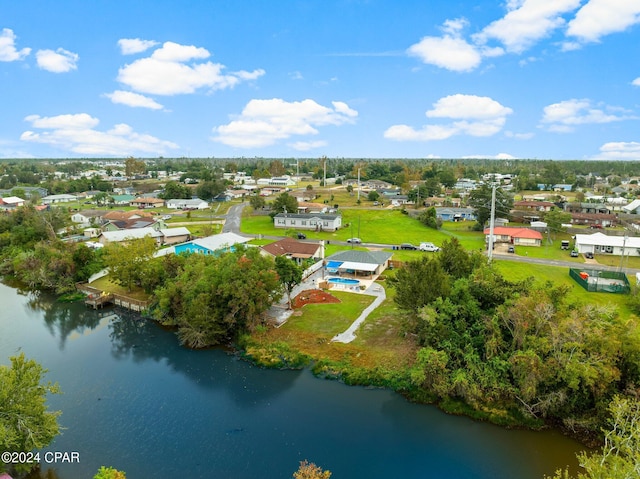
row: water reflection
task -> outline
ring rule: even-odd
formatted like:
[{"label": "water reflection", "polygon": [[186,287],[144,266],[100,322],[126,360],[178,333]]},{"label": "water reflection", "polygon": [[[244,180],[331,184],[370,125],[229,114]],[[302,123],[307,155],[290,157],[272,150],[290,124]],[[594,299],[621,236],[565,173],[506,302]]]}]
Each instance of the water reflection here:
[{"label": "water reflection", "polygon": [[[240,407],[253,407],[267,403],[291,388],[302,371],[296,371],[289,374],[277,374],[279,371],[267,371],[244,363],[238,364],[239,359],[231,352],[220,348],[207,350],[192,350],[179,346],[177,337],[174,332],[162,328],[151,320],[145,319],[136,314],[118,310],[118,314],[112,318],[109,324],[112,356],[117,360],[132,360],[137,363],[149,360],[167,365],[173,372],[178,373],[189,379],[197,388],[204,390],[224,390]],[[272,376],[271,380],[264,381],[264,374]],[[237,361],[229,361],[229,354]]]},{"label": "water reflection", "polygon": [[27,296],[28,300],[26,304],[28,308],[32,311],[41,313],[45,324],[51,335],[58,338],[58,346],[61,351],[65,349],[67,339],[74,333],[82,334],[95,329],[105,315],[111,313],[103,311],[96,311],[89,309],[78,303],[72,304],[57,301],[51,296],[45,293],[24,291],[20,293]]}]

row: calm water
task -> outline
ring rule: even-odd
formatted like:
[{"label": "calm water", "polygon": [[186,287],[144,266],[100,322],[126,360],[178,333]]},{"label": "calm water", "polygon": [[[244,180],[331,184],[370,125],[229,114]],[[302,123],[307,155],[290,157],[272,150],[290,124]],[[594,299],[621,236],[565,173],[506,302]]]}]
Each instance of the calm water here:
[{"label": "calm water", "polygon": [[443,414],[434,407],[411,404],[390,391],[345,386],[337,382],[316,379],[307,371],[275,371],[258,369],[219,350],[191,351],[179,347],[174,335],[147,322],[103,312],[99,314],[80,305],[55,304],[47,298],[25,295],[0,283],[0,362],[7,365],[9,356],[21,351],[50,369],[46,379],[58,382],[64,394],[50,398],[51,408],[63,410],[60,420],[65,430],[48,450],[66,452],[79,451],[81,463],[56,466],[60,479],[90,479],[100,465],[110,465],[126,471],[128,479],[205,478],[289,479],[301,460],[308,459],[332,471],[334,479],[357,478],[541,479],[558,467],[575,462],[576,443],[554,432],[507,431],[493,426]]}]

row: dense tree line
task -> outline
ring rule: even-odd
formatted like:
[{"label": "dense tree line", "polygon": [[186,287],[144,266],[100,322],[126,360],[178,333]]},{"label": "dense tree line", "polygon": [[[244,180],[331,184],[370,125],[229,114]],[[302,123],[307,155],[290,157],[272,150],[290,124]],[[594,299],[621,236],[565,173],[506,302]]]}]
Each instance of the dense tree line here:
[{"label": "dense tree line", "polygon": [[[164,325],[178,327],[178,335],[182,343],[190,347],[199,348],[228,342],[243,332],[254,330],[264,319],[264,314],[274,301],[281,297],[282,289],[273,259],[262,256],[256,248],[239,248],[234,252],[225,253],[219,256],[199,255],[195,254],[178,257],[179,264],[160,286],[156,288],[154,293],[158,303],[153,316]],[[161,261],[176,261],[174,258]]]},{"label": "dense tree line", "polygon": [[57,209],[38,211],[31,207],[22,207],[11,213],[0,214],[0,275],[11,275],[33,290],[46,290],[61,294],[74,291],[76,282],[83,281],[101,269],[103,264],[100,252],[94,251],[82,244],[63,242],[57,238],[56,231],[63,227],[66,221],[61,210]]},{"label": "dense tree line", "polygon": [[405,331],[413,335],[421,347],[411,374],[413,384],[440,400],[458,399],[480,412],[496,408],[540,421],[559,422],[575,432],[598,432],[605,421],[608,405],[615,395],[635,395],[640,381],[640,345],[636,324],[621,320],[614,309],[578,304],[572,301],[567,288],[532,281],[510,282],[476,253],[468,255],[454,239],[443,244],[441,255],[432,259],[425,257],[397,271],[393,284],[396,289],[395,301],[406,313]]}]

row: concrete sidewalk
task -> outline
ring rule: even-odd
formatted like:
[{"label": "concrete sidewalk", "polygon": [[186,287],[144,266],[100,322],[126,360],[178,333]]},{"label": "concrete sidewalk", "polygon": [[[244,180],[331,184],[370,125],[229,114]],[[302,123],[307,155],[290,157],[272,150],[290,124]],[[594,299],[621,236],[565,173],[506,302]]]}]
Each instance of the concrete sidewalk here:
[{"label": "concrete sidewalk", "polygon": [[334,342],[348,343],[354,340],[356,337],[355,333],[371,312],[377,308],[386,298],[386,294],[384,288],[380,285],[374,282],[369,288],[360,294],[364,294],[376,296],[374,300],[351,325],[347,330],[335,336],[331,341]]}]

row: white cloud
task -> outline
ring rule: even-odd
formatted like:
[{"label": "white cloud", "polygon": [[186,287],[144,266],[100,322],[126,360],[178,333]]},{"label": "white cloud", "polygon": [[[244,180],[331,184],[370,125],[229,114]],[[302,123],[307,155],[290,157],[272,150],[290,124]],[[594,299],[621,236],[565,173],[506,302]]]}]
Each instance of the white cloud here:
[{"label": "white cloud", "polygon": [[519,1],[509,1],[507,5],[508,12],[504,17],[489,24],[478,34],[474,35],[473,39],[481,45],[491,39],[495,39],[501,42],[509,52],[521,53],[566,23],[561,15],[573,11],[580,6],[581,0],[521,0]]},{"label": "white cloud", "polygon": [[62,150],[87,155],[127,156],[133,154],[152,154],[163,155],[169,150],[179,148],[175,143],[161,140],[149,135],[136,133],[129,125],[119,124],[106,131],[99,131],[94,128],[99,124],[99,120],[85,113],[80,114],[69,114],[50,117],[41,117],[37,115],[28,116],[24,119],[31,124],[32,128],[46,131],[38,132],[30,130],[23,132],[20,137],[22,141],[46,144]]},{"label": "white cloud", "polygon": [[207,58],[211,55],[206,49],[193,46],[180,45],[172,42],[165,42],[162,47],[155,50],[150,57],[139,59],[130,64],[126,65],[119,70],[118,81],[128,86],[135,91],[148,94],[169,95],[192,93],[201,88],[207,88],[211,90],[218,90],[232,87],[242,81],[253,80],[265,74],[263,69],[258,69],[251,72],[241,71],[224,74],[225,65],[209,62],[195,62]]},{"label": "white cloud", "polygon": [[640,86],[640,77],[636,78],[636,79],[632,81],[632,85],[639,86]]},{"label": "white cloud", "polygon": [[620,160],[627,160],[640,161],[640,142],[608,142],[600,147],[600,154],[592,159],[603,160],[609,160],[613,161]]},{"label": "white cloud", "polygon": [[298,102],[289,102],[275,98],[267,100],[252,100],[247,104],[238,118],[225,125],[217,126],[213,130],[216,135],[213,140],[233,147],[250,148],[269,146],[281,140],[285,140],[293,136],[314,135],[318,134],[318,127],[328,125],[338,126],[347,123],[353,123],[358,113],[343,102],[332,102],[333,108],[325,107],[309,99]]},{"label": "white cloud", "polygon": [[4,27],[0,33],[0,61],[8,62],[20,60],[30,54],[31,48],[24,48],[20,50],[17,50],[15,44],[16,36],[12,30]]},{"label": "white cloud", "polygon": [[36,56],[38,67],[44,70],[55,73],[63,73],[77,69],[77,62],[79,58],[77,54],[73,53],[59,47],[56,51],[50,50],[39,50],[36,54]]},{"label": "white cloud", "polygon": [[117,90],[112,93],[104,94],[104,96],[110,99],[113,103],[126,105],[132,107],[139,107],[157,110],[163,108],[163,106],[152,99],[143,95],[131,92],[119,90]]},{"label": "white cloud", "polygon": [[289,144],[290,147],[296,150],[301,151],[307,151],[318,148],[327,146],[327,141],[317,140],[319,141],[308,141],[306,142],[302,141]]},{"label": "white cloud", "polygon": [[574,19],[569,22],[566,34],[568,36],[575,37],[582,42],[597,42],[601,37],[612,33],[624,31],[631,26],[640,22],[640,1],[636,0],[589,0],[577,13]]},{"label": "white cloud", "polygon": [[[587,124],[600,124],[626,120],[635,118],[625,111],[615,107],[605,106],[604,110],[593,106],[591,100],[587,99],[570,99],[546,106],[543,110],[543,117],[541,122],[549,131],[562,133],[574,131],[575,126]],[[617,114],[620,111],[621,115]]]},{"label": "white cloud", "polygon": [[488,97],[484,97],[472,95],[455,94],[440,99],[433,105],[433,109],[426,112],[427,118],[440,118],[456,120],[447,124],[428,124],[419,129],[404,125],[393,125],[384,132],[384,138],[399,141],[422,141],[443,140],[459,134],[480,137],[492,136],[500,131],[506,122],[506,118],[513,110]]},{"label": "white cloud", "polygon": [[442,28],[444,35],[441,37],[428,36],[421,39],[421,41],[409,47],[407,53],[411,56],[418,57],[423,63],[430,64],[453,71],[470,71],[476,68],[482,62],[482,57],[478,49],[461,38],[460,34],[462,29],[469,23],[464,19],[446,20]]},{"label": "white cloud", "polygon": [[466,159],[489,159],[504,160],[508,160],[517,159],[517,157],[507,153],[500,153],[496,155],[474,155],[464,156],[461,158]]},{"label": "white cloud", "polygon": [[125,55],[139,53],[147,50],[158,44],[158,42],[149,40],[144,40],[137,38],[135,39],[122,39],[118,40],[118,45],[121,49],[121,53]]}]

